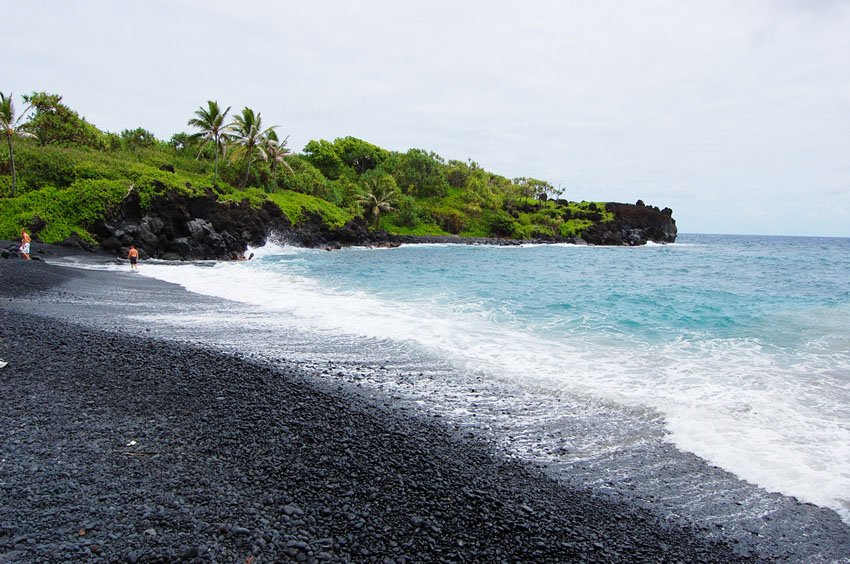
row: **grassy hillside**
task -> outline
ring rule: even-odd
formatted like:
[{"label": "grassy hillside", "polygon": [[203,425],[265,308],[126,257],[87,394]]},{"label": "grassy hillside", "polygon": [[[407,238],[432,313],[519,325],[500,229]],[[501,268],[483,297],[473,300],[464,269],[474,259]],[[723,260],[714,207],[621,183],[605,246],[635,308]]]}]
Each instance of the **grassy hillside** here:
[{"label": "grassy hillside", "polygon": [[33,93],[34,109],[21,124],[19,132],[36,137],[13,136],[16,183],[13,197],[12,165],[5,141],[0,149],[0,239],[15,239],[23,226],[32,229],[42,242],[59,242],[73,233],[93,242],[90,227],[112,206],[118,205],[131,187],[138,191],[143,209],[155,198],[171,194],[200,195],[213,190],[222,201],[248,201],[257,206],[272,200],[294,224],[316,213],[329,227],[339,227],[355,217],[363,217],[370,226],[398,234],[431,235],[454,234],[473,237],[552,238],[577,236],[594,223],[610,221],[612,216],[601,203],[552,200],[561,195],[549,183],[532,178],[509,179],[481,169],[475,162],[447,161],[433,153],[419,149],[396,153],[353,137],[308,142],[301,153],[290,153],[275,135],[259,138],[255,147],[234,143],[233,149],[220,156],[215,184],[215,143],[207,143],[188,133],[177,133],[165,142],[142,129],[126,130],[118,134],[102,132],[62,104],[59,96]]}]

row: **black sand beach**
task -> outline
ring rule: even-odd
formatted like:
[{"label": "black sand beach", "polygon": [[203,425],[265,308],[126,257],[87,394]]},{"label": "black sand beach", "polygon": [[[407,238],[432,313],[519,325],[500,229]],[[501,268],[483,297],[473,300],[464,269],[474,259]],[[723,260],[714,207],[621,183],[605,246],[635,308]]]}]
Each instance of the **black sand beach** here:
[{"label": "black sand beach", "polygon": [[[727,562],[766,559],[707,539],[701,532],[678,526],[642,508],[570,488],[546,476],[541,470],[503,457],[473,437],[461,437],[437,423],[397,413],[382,399],[371,400],[347,391],[342,385],[317,381],[294,366],[272,368],[218,352],[135,334],[130,330],[103,330],[72,322],[61,302],[78,298],[73,288],[121,286],[132,292],[157,292],[165,284],[147,279],[18,260],[0,260],[0,357],[10,363],[0,371],[0,562],[73,561],[145,562],[154,561],[281,562],[286,561],[445,562]],[[24,296],[41,304],[36,315],[22,310],[16,300]],[[106,315],[92,303],[91,315]]]},{"label": "black sand beach", "polygon": [[98,284],[107,273],[88,273],[42,263],[0,260],[0,356],[10,363],[0,372],[0,495],[0,561],[26,562],[59,560],[272,562],[281,561],[684,561],[729,562],[737,559],[729,549],[705,542],[687,530],[670,528],[645,511],[572,492],[531,468],[495,456],[485,445],[457,437],[435,424],[401,416],[342,391],[311,383],[295,369],[274,370],[211,351],[113,332],[95,331],[56,319],[13,312],[8,305],[23,294],[55,289],[70,277],[89,277]]}]

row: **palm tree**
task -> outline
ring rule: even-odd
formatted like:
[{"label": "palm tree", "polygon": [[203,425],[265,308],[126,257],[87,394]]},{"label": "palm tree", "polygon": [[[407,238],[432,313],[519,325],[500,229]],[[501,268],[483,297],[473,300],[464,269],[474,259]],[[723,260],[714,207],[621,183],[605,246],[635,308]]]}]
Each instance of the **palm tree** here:
[{"label": "palm tree", "polygon": [[234,116],[233,121],[230,125],[230,132],[231,140],[230,145],[234,147],[234,151],[230,157],[235,160],[246,159],[245,173],[239,188],[244,188],[249,178],[251,163],[255,153],[259,154],[261,159],[266,160],[267,156],[265,144],[262,140],[278,126],[272,126],[264,130],[262,128],[261,113],[255,113],[252,109],[244,107],[241,115]]},{"label": "palm tree", "polygon": [[36,137],[31,133],[24,131],[20,126],[21,121],[32,106],[28,106],[16,119],[14,105],[12,101],[13,94],[6,96],[0,92],[0,129],[2,129],[2,136],[6,137],[9,151],[11,171],[12,171],[12,184],[11,197],[15,197],[16,189],[16,172],[12,139],[15,135],[23,137]]},{"label": "palm tree", "polygon": [[364,206],[367,216],[373,217],[373,226],[377,228],[381,212],[386,212],[393,211],[393,205],[397,200],[397,192],[389,183],[383,182],[365,182],[366,192],[357,198],[358,203]]},{"label": "palm tree", "polygon": [[[214,186],[217,180],[218,164],[218,159],[223,147],[223,141],[228,140],[227,127],[224,123],[225,118],[230,110],[230,105],[222,113],[217,102],[209,99],[207,108],[200,107],[195,113],[196,117],[189,120],[188,125],[201,129],[198,135],[203,141],[201,151],[208,142],[212,141],[215,146],[215,158],[213,184]],[[200,158],[200,151],[198,155]]]},{"label": "palm tree", "polygon": [[281,164],[291,172],[294,172],[290,165],[284,160],[292,153],[286,146],[288,140],[288,136],[281,141],[274,130],[269,130],[263,140],[264,159],[270,162],[272,174],[272,186],[276,186],[277,165]]}]

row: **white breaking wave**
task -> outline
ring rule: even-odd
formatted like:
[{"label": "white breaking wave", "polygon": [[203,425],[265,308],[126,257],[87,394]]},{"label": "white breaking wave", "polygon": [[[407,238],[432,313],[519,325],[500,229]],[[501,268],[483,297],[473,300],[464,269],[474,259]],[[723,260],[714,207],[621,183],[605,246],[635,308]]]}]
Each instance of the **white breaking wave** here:
[{"label": "white breaking wave", "polygon": [[181,285],[190,291],[249,304],[259,310],[287,316],[287,321],[304,330],[329,330],[361,337],[413,342],[431,350],[464,369],[492,379],[507,379],[535,393],[551,395],[584,395],[623,405],[654,409],[664,416],[670,439],[676,445],[765,488],[837,510],[846,521],[850,521],[850,392],[845,379],[831,377],[830,371],[848,366],[849,352],[840,346],[823,350],[815,343],[806,354],[788,358],[753,339],[680,339],[658,345],[638,345],[596,335],[578,335],[562,341],[540,338],[519,326],[493,322],[491,313],[473,303],[451,303],[390,301],[365,292],[330,288],[303,274],[297,265],[319,251],[276,245],[253,249],[253,261],[216,263],[213,268],[145,262],[141,274]]}]

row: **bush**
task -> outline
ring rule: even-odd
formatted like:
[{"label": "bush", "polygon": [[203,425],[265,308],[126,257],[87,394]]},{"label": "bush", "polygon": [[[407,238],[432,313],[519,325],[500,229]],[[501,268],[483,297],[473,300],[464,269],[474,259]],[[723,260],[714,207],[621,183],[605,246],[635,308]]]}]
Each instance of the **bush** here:
[{"label": "bush", "polygon": [[268,199],[268,195],[262,190],[255,188],[250,188],[245,190],[235,190],[225,195],[219,197],[218,201],[225,203],[227,202],[238,203],[246,201],[254,208],[260,208]]},{"label": "bush", "polygon": [[335,139],[333,145],[336,153],[342,162],[355,173],[359,175],[375,168],[383,162],[389,156],[389,151],[372,144],[350,136],[348,137]]},{"label": "bush", "polygon": [[40,92],[35,92],[23,98],[28,102],[32,104],[33,112],[25,125],[26,129],[35,135],[40,145],[79,146],[86,146],[104,150],[108,149],[109,145],[106,135],[75,112],[61,102],[62,96]]},{"label": "bush", "polygon": [[462,232],[466,225],[466,218],[464,214],[457,210],[452,208],[443,207],[433,210],[432,214],[436,223],[444,230],[452,234],[458,234]]},{"label": "bush", "polygon": [[116,171],[101,163],[97,163],[92,161],[79,161],[73,165],[73,177],[76,179],[102,179],[115,178],[116,174]]},{"label": "bush", "polygon": [[280,207],[293,224],[304,221],[309,213],[317,213],[330,228],[340,227],[352,219],[353,215],[325,200],[308,195],[290,191],[268,194],[268,199]]},{"label": "bush", "polygon": [[[0,198],[5,197],[11,194],[12,188],[12,179],[11,175],[0,175]],[[20,188],[20,185],[17,187]]]},{"label": "bush", "polygon": [[560,226],[560,234],[564,237],[576,237],[581,236],[582,232],[593,224],[592,221],[584,219],[571,219]]},{"label": "bush", "polygon": [[127,192],[126,182],[112,180],[81,180],[74,183],[70,188],[64,189],[48,186],[4,201],[0,214],[0,238],[11,239],[17,238],[22,227],[28,227],[37,217],[44,221],[45,227],[33,234],[46,243],[56,243],[62,241],[74,233],[89,241],[95,241],[88,231],[97,220],[105,216],[109,207],[120,203]]},{"label": "bush", "polygon": [[74,167],[77,161],[73,156],[73,150],[56,147],[38,147],[31,141],[27,140],[26,142],[16,141],[15,146],[15,160],[19,194],[48,185],[63,187],[69,186],[75,179]]},{"label": "bush", "polygon": [[137,128],[132,130],[123,130],[120,135],[123,142],[124,146],[131,150],[137,150],[141,148],[148,148],[156,146],[158,142],[153,133],[142,128]]},{"label": "bush", "polygon": [[312,195],[333,201],[335,194],[327,178],[323,175],[319,169],[314,166],[306,159],[297,156],[289,159],[288,163],[293,170],[291,172],[284,170],[279,177],[279,183],[286,190]]},{"label": "bush", "polygon": [[410,149],[406,154],[387,159],[384,169],[395,177],[396,183],[404,192],[421,197],[444,197],[448,192],[448,183],[445,177],[445,167],[438,156],[433,153],[428,153],[420,149]]},{"label": "bush", "polygon": [[506,212],[501,210],[491,215],[489,222],[489,230],[492,235],[498,237],[515,237],[515,220]]},{"label": "bush", "polygon": [[325,140],[314,140],[307,143],[304,149],[305,158],[323,174],[328,180],[336,180],[341,175],[344,164],[337,152],[333,144]]},{"label": "bush", "polygon": [[471,173],[470,168],[467,164],[459,161],[451,160],[453,161],[449,161],[446,178],[449,185],[455,188],[465,188]]},{"label": "bush", "polygon": [[425,218],[426,214],[415,198],[407,195],[403,195],[399,197],[395,214],[392,217],[396,224],[404,227],[415,228],[421,224]]}]

